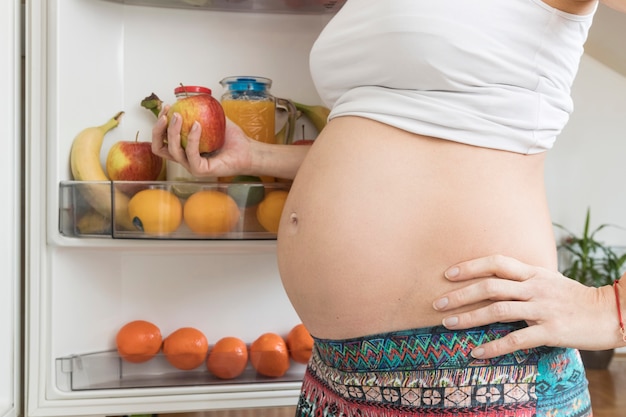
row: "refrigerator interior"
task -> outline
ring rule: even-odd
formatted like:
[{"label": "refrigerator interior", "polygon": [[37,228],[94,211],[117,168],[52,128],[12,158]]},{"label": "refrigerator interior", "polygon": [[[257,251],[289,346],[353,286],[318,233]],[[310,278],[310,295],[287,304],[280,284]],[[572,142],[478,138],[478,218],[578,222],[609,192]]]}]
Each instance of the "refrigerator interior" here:
[{"label": "refrigerator interior", "polygon": [[20,257],[21,227],[20,208],[21,128],[21,83],[20,68],[21,56],[20,33],[20,6],[18,2],[3,2],[0,6],[0,52],[3,58],[0,64],[0,86],[3,92],[0,98],[2,112],[0,112],[0,132],[4,139],[3,150],[0,154],[0,180],[5,198],[4,204],[0,205],[0,220],[2,233],[0,235],[0,265],[2,265],[2,279],[0,279],[0,370],[0,416],[7,417],[17,416],[20,411],[21,358],[20,319]]},{"label": "refrigerator interior", "polygon": [[308,72],[308,51],[333,13],[319,12],[304,14],[205,10],[176,7],[156,7],[101,0],[41,0],[28,3],[27,178],[28,263],[27,268],[27,378],[29,415],[97,415],[148,412],[170,412],[245,407],[294,405],[304,365],[293,364],[284,378],[261,377],[248,370],[244,380],[221,382],[207,376],[205,368],[182,372],[171,369],[161,356],[147,364],[131,365],[121,362],[114,352],[116,331],[126,322],[142,318],[158,325],[164,337],[179,327],[197,327],[212,344],[223,336],[236,336],[249,343],[265,331],[285,335],[299,320],[281,287],[276,262],[274,240],[154,240],[66,237],[59,232],[59,184],[70,179],[69,156],[73,138],[85,127],[101,125],[119,111],[125,111],[120,125],[106,135],[101,154],[102,163],[110,146],[120,140],[149,140],[155,116],[140,106],[141,99],[154,92],[168,104],[174,101],[173,89],[180,84],[207,86],[219,97],[221,78],[231,75],[257,75],[273,79],[272,94],[304,103],[320,103]]}]

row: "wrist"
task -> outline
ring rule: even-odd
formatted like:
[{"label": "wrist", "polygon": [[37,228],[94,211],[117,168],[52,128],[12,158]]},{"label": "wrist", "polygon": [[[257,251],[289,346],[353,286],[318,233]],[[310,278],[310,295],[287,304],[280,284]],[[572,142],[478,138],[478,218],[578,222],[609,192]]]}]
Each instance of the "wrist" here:
[{"label": "wrist", "polygon": [[[611,349],[626,346],[626,344],[622,339],[619,323],[614,287],[612,284],[599,287],[589,287],[597,293],[590,302],[594,304],[594,308],[589,310],[589,316],[590,320],[587,325],[593,326],[594,334],[596,345],[593,350],[602,349]],[[623,291],[620,291],[620,309],[624,304]],[[618,290],[622,290],[624,282],[620,282]]]}]

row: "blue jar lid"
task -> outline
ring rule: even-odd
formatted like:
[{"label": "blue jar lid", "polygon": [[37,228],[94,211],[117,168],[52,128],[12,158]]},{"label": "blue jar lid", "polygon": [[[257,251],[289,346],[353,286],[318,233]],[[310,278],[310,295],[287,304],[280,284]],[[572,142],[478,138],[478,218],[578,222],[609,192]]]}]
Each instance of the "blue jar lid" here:
[{"label": "blue jar lid", "polygon": [[221,80],[220,84],[226,88],[231,91],[251,91],[255,92],[266,91],[271,87],[272,82],[269,78],[252,76],[233,76],[231,77],[227,77]]}]

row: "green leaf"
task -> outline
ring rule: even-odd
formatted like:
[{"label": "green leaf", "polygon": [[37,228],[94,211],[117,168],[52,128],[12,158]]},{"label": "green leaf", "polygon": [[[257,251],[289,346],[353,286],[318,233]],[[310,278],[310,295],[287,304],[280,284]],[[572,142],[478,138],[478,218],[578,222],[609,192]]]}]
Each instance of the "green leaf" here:
[{"label": "green leaf", "polygon": [[623,230],[623,228],[610,224],[602,224],[590,231],[590,209],[587,208],[582,236],[578,236],[559,224],[555,223],[553,225],[567,233],[558,246],[559,251],[564,251],[569,258],[568,265],[561,270],[562,274],[589,286],[597,286],[610,285],[614,280],[619,279],[621,272],[626,264],[626,254],[618,256],[611,247],[596,239],[596,234],[608,227],[616,227]]}]

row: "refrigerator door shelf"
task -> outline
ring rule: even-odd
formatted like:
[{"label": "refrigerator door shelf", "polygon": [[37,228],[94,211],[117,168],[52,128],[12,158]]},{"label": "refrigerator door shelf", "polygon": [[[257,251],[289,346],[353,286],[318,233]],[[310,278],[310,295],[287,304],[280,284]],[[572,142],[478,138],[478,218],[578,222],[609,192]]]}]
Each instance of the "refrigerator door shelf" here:
[{"label": "refrigerator door shelf", "polygon": [[[170,240],[275,240],[278,223],[284,202],[289,190],[290,182],[265,183],[249,182],[227,183],[173,182],[95,181],[62,181],[59,186],[59,232],[63,237],[80,238],[100,238]],[[134,209],[128,210],[132,203]]]},{"label": "refrigerator door shelf", "polygon": [[219,386],[221,390],[230,390],[239,391],[242,385],[261,384],[265,387],[270,387],[277,383],[291,383],[301,384],[306,366],[292,361],[288,371],[282,377],[267,377],[259,375],[249,363],[243,373],[236,378],[228,380],[218,379],[209,372],[204,364],[193,370],[187,371],[178,370],[168,363],[164,355],[159,354],[149,361],[142,363],[132,363],[122,360],[115,350],[79,355],[72,355],[56,359],[56,375],[58,388],[63,391],[76,391],[145,388],[162,388],[200,386]]},{"label": "refrigerator door shelf", "polygon": [[338,11],[344,4],[346,0],[125,0],[124,0],[108,0],[111,1],[134,5],[181,8],[188,8],[221,11],[256,12],[284,13],[305,14],[314,14],[333,13]]}]

